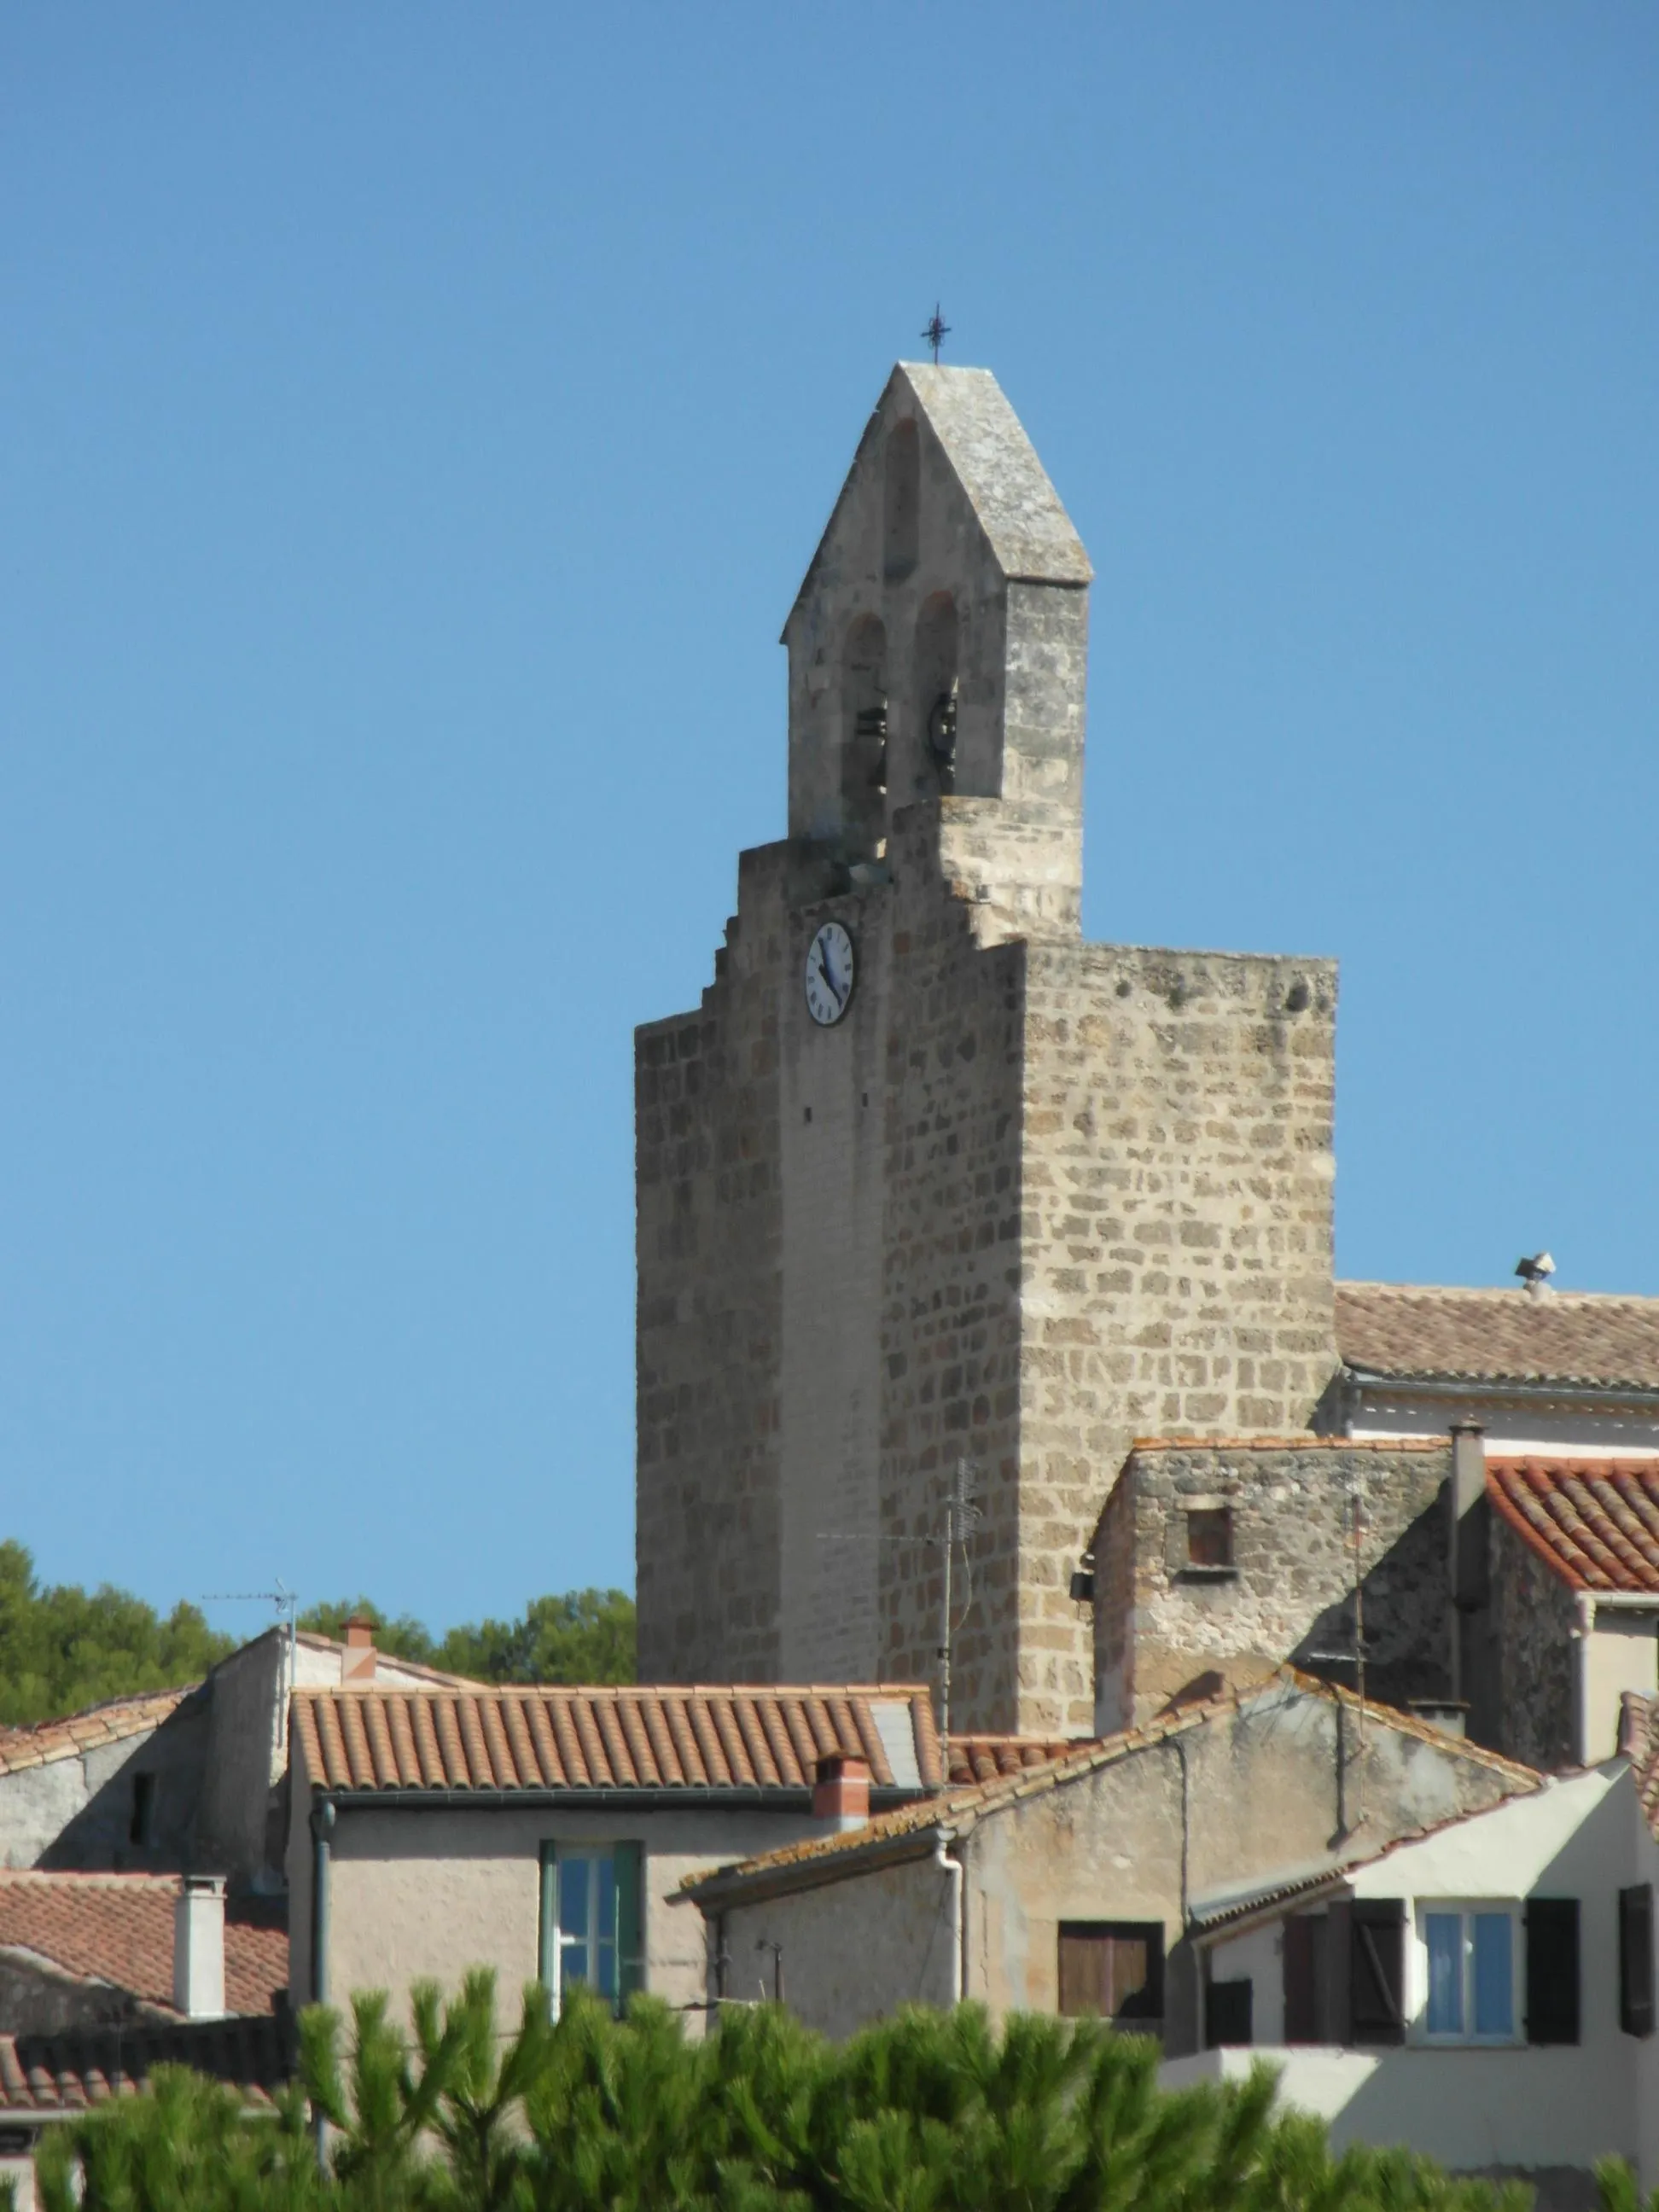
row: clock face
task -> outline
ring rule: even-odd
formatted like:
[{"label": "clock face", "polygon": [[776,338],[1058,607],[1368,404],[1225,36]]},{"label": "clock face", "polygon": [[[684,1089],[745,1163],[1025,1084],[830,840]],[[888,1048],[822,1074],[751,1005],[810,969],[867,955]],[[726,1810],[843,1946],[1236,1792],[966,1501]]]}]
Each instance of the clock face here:
[{"label": "clock face", "polygon": [[832,921],[821,925],[809,946],[805,971],[805,992],[808,1009],[814,1022],[825,1027],[840,1021],[849,1002],[854,983],[855,957],[851,935],[841,923]]}]

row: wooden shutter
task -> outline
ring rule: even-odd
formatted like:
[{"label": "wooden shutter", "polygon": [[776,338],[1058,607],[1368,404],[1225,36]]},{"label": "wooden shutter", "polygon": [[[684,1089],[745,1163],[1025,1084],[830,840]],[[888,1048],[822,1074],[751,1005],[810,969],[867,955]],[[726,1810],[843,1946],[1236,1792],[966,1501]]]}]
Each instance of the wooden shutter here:
[{"label": "wooden shutter", "polygon": [[1253,2041],[1253,1983],[1246,1978],[1207,1984],[1206,1991],[1206,2045],[1211,2049],[1230,2046],[1249,2045]]},{"label": "wooden shutter", "polygon": [[1354,1898],[1349,1911],[1349,2039],[1355,2044],[1398,2044],[1404,2039],[1403,1984],[1404,1977],[1404,1902],[1398,1899]]},{"label": "wooden shutter", "polygon": [[1163,1927],[1158,1923],[1060,1923],[1058,1933],[1059,2009],[1064,2016],[1096,2015],[1133,2028],[1155,2032],[1161,2026],[1163,2011]]},{"label": "wooden shutter", "polygon": [[1526,1904],[1527,1960],[1526,1964],[1527,2039],[1533,2045],[1575,2045],[1580,2039],[1579,1945],[1579,1904],[1577,1899],[1531,1898]]},{"label": "wooden shutter", "polygon": [[1646,2038],[1654,2033],[1655,2002],[1653,1932],[1653,1893],[1651,1884],[1644,1883],[1620,1889],[1619,1899],[1620,2001],[1620,2027],[1628,2034]]},{"label": "wooden shutter", "polygon": [[613,1851],[617,1923],[616,1948],[618,2000],[622,2002],[646,1987],[644,1943],[644,1854],[642,1844],[635,1839],[616,1843]]},{"label": "wooden shutter", "polygon": [[1284,1923],[1284,1955],[1285,2039],[1287,2044],[1314,2044],[1324,2040],[1325,1944],[1328,1923],[1323,1915],[1293,1915]]}]

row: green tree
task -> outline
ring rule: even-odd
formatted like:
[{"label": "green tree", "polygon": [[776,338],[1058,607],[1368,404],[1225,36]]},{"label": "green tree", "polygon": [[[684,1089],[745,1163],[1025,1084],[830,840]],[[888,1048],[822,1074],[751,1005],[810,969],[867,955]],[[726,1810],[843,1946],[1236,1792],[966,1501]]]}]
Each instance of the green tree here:
[{"label": "green tree", "polygon": [[507,1683],[629,1683],[636,1680],[636,1617],[634,1600],[620,1590],[586,1589],[561,1595],[547,1595],[531,1601],[521,1620],[504,1623],[491,1620],[453,1629],[438,1646],[437,1665],[483,1680]]},{"label": "green tree", "polygon": [[0,1541],[0,1724],[22,1724],[63,1715],[113,1698],[178,1686],[198,1678],[233,1648],[232,1638],[210,1630],[198,1607],[181,1602],[164,1619],[140,1599],[106,1584],[90,1595],[78,1585],[40,1586],[31,1554],[20,1542]]}]

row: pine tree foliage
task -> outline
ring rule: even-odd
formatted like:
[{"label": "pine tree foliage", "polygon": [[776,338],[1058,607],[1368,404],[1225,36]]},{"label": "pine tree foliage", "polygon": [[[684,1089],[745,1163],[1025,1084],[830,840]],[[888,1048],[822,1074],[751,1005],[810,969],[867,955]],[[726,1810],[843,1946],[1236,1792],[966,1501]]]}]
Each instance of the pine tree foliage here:
[{"label": "pine tree foliage", "polygon": [[[163,2069],[149,2090],[48,2134],[40,2159],[41,2212],[1527,2212],[1528,2191],[1451,2178],[1410,2152],[1354,2147],[1336,2157],[1319,2122],[1275,2110],[1273,2074],[1261,2065],[1243,2082],[1161,2092],[1157,2045],[1090,2023],[1016,2016],[999,2033],[979,2008],[905,2011],[836,2046],[774,2006],[728,2007],[708,2037],[694,2041],[661,2002],[636,1997],[622,2021],[580,1992],[550,2026],[544,1991],[526,1990],[516,2033],[501,2033],[493,1976],[479,1971],[447,2004],[431,1986],[416,1992],[410,2034],[394,2025],[382,1996],[355,1998],[349,2036],[337,2015],[317,2009],[301,2018],[301,2080],[272,2117],[246,2119],[231,2091]],[[1646,2212],[1626,2167],[1601,2169],[1605,2212]],[[313,2144],[319,2123],[328,2142],[319,2166]]]}]

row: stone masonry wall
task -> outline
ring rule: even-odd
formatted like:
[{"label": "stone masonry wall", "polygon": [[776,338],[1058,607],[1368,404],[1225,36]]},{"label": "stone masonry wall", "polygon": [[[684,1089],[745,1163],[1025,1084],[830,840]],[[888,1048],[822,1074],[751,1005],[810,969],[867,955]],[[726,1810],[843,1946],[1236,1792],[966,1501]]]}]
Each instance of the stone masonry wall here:
[{"label": "stone masonry wall", "polygon": [[[1359,1496],[1367,1696],[1397,1707],[1449,1694],[1449,1631],[1446,1583],[1446,1495],[1450,1447],[1425,1440],[1353,1443],[1291,1438],[1214,1445],[1185,1441],[1139,1444],[1129,1458],[1096,1531],[1097,1726],[1103,1732],[1144,1723],[1174,1702],[1250,1681],[1287,1660],[1353,1686],[1353,1665],[1329,1656],[1353,1651],[1356,1557],[1352,1502]],[[1189,1500],[1226,1504],[1232,1517],[1231,1572],[1188,1566],[1185,1510]]]},{"label": "stone masonry wall", "polygon": [[636,1561],[641,1680],[766,1679],[778,1674],[778,1504],[781,1195],[779,1119],[778,996],[783,983],[785,848],[744,853],[739,865],[739,909],[699,1012],[643,1026],[636,1034],[637,1466]]},{"label": "stone masonry wall", "polygon": [[1496,1677],[1495,1747],[1516,1759],[1547,1770],[1571,1764],[1577,1755],[1575,1658],[1579,1626],[1573,1592],[1495,1512],[1489,1516],[1490,1608],[1486,1626],[1491,1638]]},{"label": "stone masonry wall", "polygon": [[1133,1438],[1152,1432],[1234,1436],[1294,1431],[1306,1424],[1334,1368],[1332,1209],[1335,969],[1329,963],[1044,941],[1031,943],[1027,963],[1021,1262],[1026,1350],[1022,1377],[1021,1726],[1086,1729],[1093,1722],[1090,1617],[1067,1597],[1068,1580]]}]

